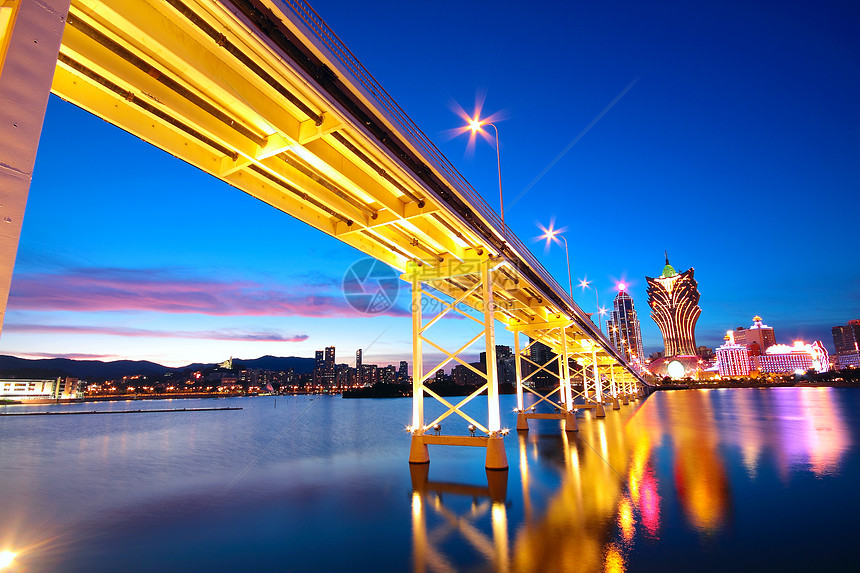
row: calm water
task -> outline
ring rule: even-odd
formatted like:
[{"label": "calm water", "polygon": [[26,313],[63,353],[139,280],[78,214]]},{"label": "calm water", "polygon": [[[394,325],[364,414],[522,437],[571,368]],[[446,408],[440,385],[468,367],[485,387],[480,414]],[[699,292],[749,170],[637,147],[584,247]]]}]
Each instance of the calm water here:
[{"label": "calm water", "polygon": [[[663,392],[608,414],[604,420],[580,417],[580,433],[565,436],[554,421],[541,421],[528,433],[505,438],[510,472],[484,472],[482,449],[431,446],[429,475],[407,464],[409,399],[345,400],[338,397],[277,397],[0,407],[0,412],[240,406],[237,411],[0,418],[0,549],[18,552],[11,571],[393,571],[811,571],[856,569],[860,475],[860,392],[849,389],[784,389]],[[514,396],[502,396],[503,423],[515,428]],[[460,421],[443,421],[443,433],[463,433]]]}]

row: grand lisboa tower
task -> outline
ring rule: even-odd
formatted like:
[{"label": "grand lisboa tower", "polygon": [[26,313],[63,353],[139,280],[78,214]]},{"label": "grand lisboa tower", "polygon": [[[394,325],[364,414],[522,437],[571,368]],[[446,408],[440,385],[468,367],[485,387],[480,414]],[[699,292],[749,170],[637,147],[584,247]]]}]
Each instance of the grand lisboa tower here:
[{"label": "grand lisboa tower", "polygon": [[647,285],[648,303],[652,310],[652,317],[660,329],[664,340],[664,356],[695,355],[697,350],[695,338],[695,326],[701,310],[698,304],[700,296],[692,267],[681,273],[676,272],[666,256],[666,263],[661,276],[656,278],[646,277]]}]

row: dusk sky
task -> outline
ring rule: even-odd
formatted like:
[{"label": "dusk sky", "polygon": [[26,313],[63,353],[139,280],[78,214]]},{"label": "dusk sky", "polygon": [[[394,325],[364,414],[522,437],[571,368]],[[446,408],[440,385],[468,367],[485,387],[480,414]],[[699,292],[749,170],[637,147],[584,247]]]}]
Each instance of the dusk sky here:
[{"label": "dusk sky", "polygon": [[[506,221],[563,286],[568,283],[563,247],[539,242],[540,225],[566,229],[574,284],[586,277],[597,286],[601,306],[611,306],[617,280],[626,281],[640,317],[646,355],[664,348],[646,301],[645,278],[662,272],[665,250],[678,272],[693,266],[701,295],[697,343],[715,347],[728,329],[750,325],[755,314],[775,329],[778,342],[820,339],[832,350],[831,327],[860,317],[860,272],[855,221],[860,201],[860,11],[856,2],[493,2],[355,2],[316,0],[312,6],[389,93],[496,210],[499,205],[494,143],[480,139],[470,151],[468,136],[455,133],[479,102],[499,128]],[[60,356],[105,359],[146,359],[173,366],[263,355],[312,356],[314,350],[335,344],[338,361],[352,363],[355,349],[364,348],[367,363],[411,359],[411,324],[404,282],[399,307],[383,316],[365,317],[350,309],[339,290],[346,269],[364,255],[77,108],[51,96],[39,149],[0,346],[0,353],[32,358]],[[595,292],[575,288],[574,297],[587,313],[595,310]],[[509,344],[512,339],[499,327],[496,341]],[[472,321],[446,321],[455,332]]]}]

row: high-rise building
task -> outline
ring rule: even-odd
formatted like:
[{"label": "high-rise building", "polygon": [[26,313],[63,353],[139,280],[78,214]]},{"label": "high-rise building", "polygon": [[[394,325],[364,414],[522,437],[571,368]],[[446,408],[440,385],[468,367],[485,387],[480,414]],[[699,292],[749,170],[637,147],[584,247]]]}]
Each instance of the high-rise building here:
[{"label": "high-rise building", "polygon": [[397,382],[401,384],[407,384],[409,381],[408,369],[408,365],[407,361],[400,361],[397,377]]},{"label": "high-rise building", "polygon": [[832,327],[832,334],[835,350],[834,360],[836,368],[840,369],[850,367],[860,367],[860,320],[851,320],[845,325]]},{"label": "high-rise building", "polygon": [[313,381],[314,385],[319,385],[321,383],[325,368],[324,351],[318,349],[315,353],[315,365],[313,373]]},{"label": "high-rise building", "polygon": [[753,325],[746,329],[739,327],[733,332],[733,336],[735,344],[745,345],[751,349],[751,355],[758,355],[763,353],[768,348],[776,343],[774,329],[762,323],[762,318],[759,316],[755,316]]},{"label": "high-rise building", "polygon": [[856,353],[860,352],[860,320],[850,320],[845,325],[831,327],[832,335],[836,354],[839,355]]},{"label": "high-rise building", "polygon": [[695,340],[695,326],[701,310],[698,304],[700,296],[692,268],[679,274],[670,264],[666,255],[666,263],[661,276],[656,278],[646,277],[647,284],[648,302],[652,310],[651,316],[660,329],[664,340],[664,355],[668,357],[682,355],[695,355],[697,348]]},{"label": "high-rise building", "polygon": [[[558,384],[558,367],[557,363],[546,364],[557,356],[548,346],[538,341],[531,345],[528,351],[528,357],[532,363],[524,362],[522,366],[522,375],[524,378],[533,372],[535,372],[528,380],[527,385],[534,387],[542,387],[556,385]],[[538,370],[538,367],[546,365],[546,369]]]},{"label": "high-rise building", "polygon": [[321,379],[321,383],[325,386],[333,386],[335,382],[335,346],[325,347],[324,356],[323,373]]},{"label": "high-rise building", "polygon": [[618,287],[619,291],[614,300],[611,316],[607,321],[607,330],[609,339],[618,350],[622,352],[625,358],[631,362],[636,359],[643,361],[643,351],[640,324],[634,306],[633,300],[626,291],[625,283],[619,283]]},{"label": "high-rise building", "polygon": [[385,384],[394,384],[396,381],[397,371],[395,365],[388,365],[383,368],[379,369],[380,381]]},{"label": "high-rise building", "polygon": [[[516,384],[515,362],[515,358],[511,347],[504,345],[496,345],[496,373],[498,384]],[[480,365],[478,369],[482,372],[486,373],[486,352],[480,352],[479,358]]]},{"label": "high-rise building", "polygon": [[379,381],[378,370],[377,365],[373,364],[363,364],[362,369],[362,383],[366,385],[371,385],[375,384]]},{"label": "high-rise building", "polygon": [[358,349],[356,352],[355,364],[356,376],[356,380],[358,384],[363,384],[362,377],[362,349]]}]

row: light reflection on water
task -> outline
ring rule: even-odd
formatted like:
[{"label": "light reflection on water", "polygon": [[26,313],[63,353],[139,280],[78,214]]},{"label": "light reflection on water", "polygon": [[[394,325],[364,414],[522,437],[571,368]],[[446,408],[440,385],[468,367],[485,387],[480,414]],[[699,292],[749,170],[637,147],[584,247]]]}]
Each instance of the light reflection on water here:
[{"label": "light reflection on water", "polygon": [[[11,571],[316,571],[347,567],[359,571],[717,571],[749,568],[745,555],[756,554],[759,570],[799,570],[843,565],[851,554],[858,477],[859,393],[850,389],[788,389],[661,392],[597,420],[585,413],[578,433],[560,433],[557,422],[537,421],[530,432],[506,437],[509,472],[486,472],[478,449],[431,447],[431,467],[407,465],[409,399],[345,400],[335,397],[278,397],[5,407],[0,412],[35,410],[107,410],[242,406],[241,411],[0,418],[0,549],[18,552]],[[502,396],[503,424],[514,427],[514,396]],[[815,555],[804,548],[826,543],[829,551]],[[804,544],[785,542],[801,535]]]}]

